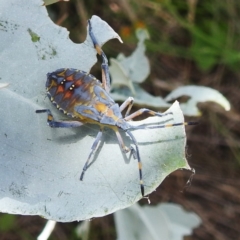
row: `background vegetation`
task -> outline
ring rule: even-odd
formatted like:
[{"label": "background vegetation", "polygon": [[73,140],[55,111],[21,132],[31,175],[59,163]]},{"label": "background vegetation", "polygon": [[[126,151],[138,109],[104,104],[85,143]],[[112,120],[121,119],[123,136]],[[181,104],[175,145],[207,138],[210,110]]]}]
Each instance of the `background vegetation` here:
[{"label": "background vegetation", "polygon": [[[223,93],[231,103],[233,109],[228,113],[216,105],[211,103],[199,104],[203,114],[198,120],[200,125],[187,129],[188,142],[187,147],[187,156],[189,163],[197,171],[189,187],[185,185],[190,176],[189,172],[178,171],[170,175],[151,197],[152,205],[161,202],[174,202],[183,205],[186,209],[197,213],[203,220],[202,226],[195,230],[194,235],[185,239],[205,240],[210,239],[239,239],[240,233],[239,225],[240,217],[240,181],[239,177],[240,169],[240,155],[239,142],[240,130],[239,126],[240,112],[239,105],[240,49],[240,4],[238,0],[207,1],[187,0],[183,1],[171,0],[118,0],[102,0],[96,1],[70,0],[70,2],[61,2],[48,7],[49,14],[55,23],[67,28],[70,32],[70,37],[74,42],[81,43],[86,37],[86,22],[93,14],[99,16],[108,23],[122,38],[125,44],[120,44],[117,40],[113,40],[104,45],[104,50],[108,57],[115,57],[121,52],[128,55],[135,49],[137,42],[134,32],[137,27],[147,28],[151,37],[147,42],[147,53],[151,66],[151,74],[147,81],[142,85],[147,91],[154,95],[164,96],[178,86],[194,84],[211,87]],[[45,224],[45,220],[38,217],[15,216],[0,214],[0,239],[35,239]],[[91,220],[91,228],[90,239],[116,239],[116,235],[112,215],[107,217]],[[78,223],[64,224],[59,223],[53,233],[50,239],[76,239],[75,228]],[[101,79],[99,63],[93,69],[93,74]],[[146,200],[141,203],[146,205]],[[182,101],[187,99],[178,99]]]}]

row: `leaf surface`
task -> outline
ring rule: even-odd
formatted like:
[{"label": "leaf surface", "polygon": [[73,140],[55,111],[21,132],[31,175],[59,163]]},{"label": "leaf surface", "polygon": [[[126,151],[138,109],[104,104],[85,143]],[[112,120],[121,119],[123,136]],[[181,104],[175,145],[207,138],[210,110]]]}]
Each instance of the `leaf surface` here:
[{"label": "leaf surface", "polygon": [[[46,124],[47,116],[43,114],[36,114],[34,110],[48,108],[52,110],[54,116],[57,120],[67,118],[59,113],[46,97],[45,88],[46,74],[60,68],[67,67],[80,69],[88,72],[97,59],[95,50],[88,35],[84,44],[75,44],[69,39],[67,30],[56,25],[49,19],[46,10],[41,1],[15,0],[6,1],[0,0],[1,13],[0,18],[0,79],[10,85],[6,88],[2,88],[0,92],[0,114],[1,118],[0,131],[0,212],[31,215],[40,215],[46,218],[63,222],[88,219],[106,215],[129,206],[141,199],[137,161],[121,152],[114,133],[111,129],[105,129],[102,140],[93,158],[93,162],[87,171],[83,181],[79,181],[81,172],[99,128],[89,124],[76,129],[52,129]],[[183,126],[172,128],[132,131],[138,142],[143,165],[143,177],[146,194],[151,193],[169,173],[179,168],[189,168],[185,158],[185,144],[186,138]],[[101,45],[111,38],[120,38],[106,23],[95,15],[91,19],[94,34]],[[152,117],[140,122],[132,122],[133,125],[156,122],[163,124],[183,121],[183,116],[178,104],[177,102],[169,109],[173,114],[162,118]],[[121,132],[126,146],[130,146],[132,143],[125,133]]]}]

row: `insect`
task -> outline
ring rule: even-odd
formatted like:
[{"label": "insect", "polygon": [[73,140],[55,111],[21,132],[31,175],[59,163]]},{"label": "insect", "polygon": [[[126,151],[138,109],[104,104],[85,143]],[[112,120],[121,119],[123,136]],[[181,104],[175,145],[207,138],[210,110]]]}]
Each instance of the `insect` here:
[{"label": "insect", "polygon": [[[149,109],[143,108],[131,114],[130,111],[133,105],[134,100],[131,96],[119,106],[112,98],[109,93],[110,87],[110,79],[107,58],[97,41],[92,31],[92,27],[89,19],[89,34],[95,49],[102,59],[102,83],[92,75],[82,71],[70,68],[60,69],[47,74],[46,89],[47,95],[52,103],[61,111],[73,119],[68,121],[55,121],[51,112],[49,109],[36,110],[36,113],[41,113],[46,112],[48,115],[47,122],[50,127],[57,128],[68,128],[79,127],[87,123],[99,125],[100,129],[93,143],[88,157],[84,165],[80,176],[80,180],[83,180],[84,175],[89,166],[90,160],[95,151],[102,136],[104,127],[111,128],[116,134],[117,139],[121,149],[126,153],[131,151],[133,155],[138,161],[139,176],[141,193],[144,197],[144,188],[142,170],[142,166],[139,149],[137,141],[131,132],[131,130],[140,129],[146,129],[161,128],[185,125],[192,125],[196,123],[192,122],[184,122],[165,125],[159,125],[146,127],[142,125],[138,126],[132,126],[128,121],[144,113],[146,113],[152,116],[157,116],[161,117],[172,113],[170,112],[162,114]],[[119,132],[119,128],[125,131],[132,141],[134,146],[126,147]],[[126,109],[125,117],[123,117],[121,112]]]}]

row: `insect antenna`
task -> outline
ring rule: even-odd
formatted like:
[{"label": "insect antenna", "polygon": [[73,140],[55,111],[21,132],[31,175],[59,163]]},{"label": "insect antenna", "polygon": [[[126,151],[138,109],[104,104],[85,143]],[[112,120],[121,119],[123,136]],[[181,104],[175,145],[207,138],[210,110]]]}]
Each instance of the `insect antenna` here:
[{"label": "insect antenna", "polygon": [[144,198],[144,188],[142,176],[142,166],[139,150],[138,144],[135,138],[132,133],[128,130],[126,130],[126,132],[130,137],[133,142],[134,146],[135,144],[135,149],[133,148],[131,148],[131,151],[133,151],[133,155],[137,158],[138,162],[139,173],[140,183],[141,193]]},{"label": "insect antenna", "polygon": [[196,125],[199,123],[197,122],[179,122],[181,123],[166,124],[162,125],[148,126],[146,125],[148,124],[145,124],[137,126],[131,126],[131,129],[137,130],[138,129],[151,129],[162,128],[166,128],[178,126],[194,125]]}]

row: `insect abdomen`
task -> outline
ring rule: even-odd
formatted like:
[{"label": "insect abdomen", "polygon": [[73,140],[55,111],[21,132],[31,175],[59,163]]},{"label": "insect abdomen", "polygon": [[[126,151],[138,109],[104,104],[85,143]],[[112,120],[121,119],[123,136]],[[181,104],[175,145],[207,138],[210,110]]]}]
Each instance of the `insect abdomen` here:
[{"label": "insect abdomen", "polygon": [[122,117],[119,107],[114,101],[111,97],[108,92],[103,89],[101,82],[91,75],[79,70],[66,68],[68,69],[59,69],[53,72],[48,74],[46,85],[47,91],[48,96],[52,102],[58,109],[71,116],[79,119],[79,121],[86,122],[98,123],[106,125],[111,125],[115,126],[117,123]]},{"label": "insect abdomen", "polygon": [[92,98],[91,90],[90,86],[94,83],[96,85],[102,85],[99,81],[91,75],[89,75],[85,72],[79,70],[67,68],[65,69],[59,69],[51,73],[47,73],[47,78],[46,87],[48,96],[53,103],[61,110],[67,113],[73,114],[74,110],[74,106],[83,104],[90,101]]}]

